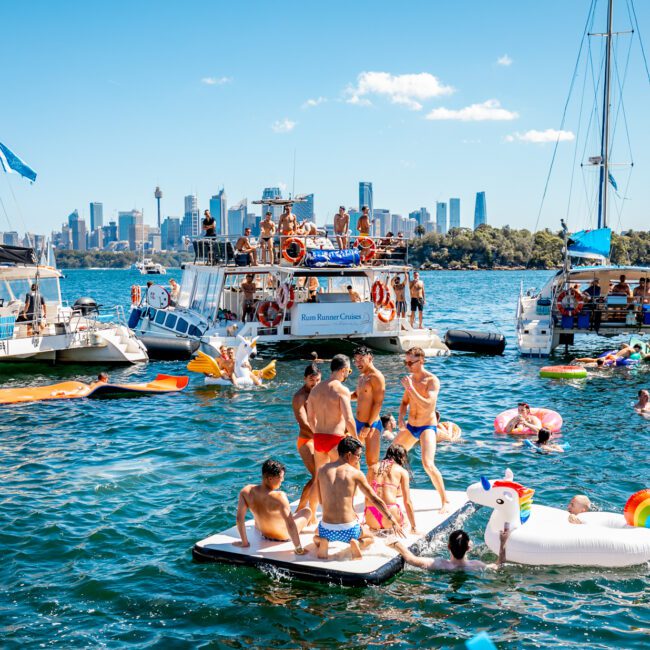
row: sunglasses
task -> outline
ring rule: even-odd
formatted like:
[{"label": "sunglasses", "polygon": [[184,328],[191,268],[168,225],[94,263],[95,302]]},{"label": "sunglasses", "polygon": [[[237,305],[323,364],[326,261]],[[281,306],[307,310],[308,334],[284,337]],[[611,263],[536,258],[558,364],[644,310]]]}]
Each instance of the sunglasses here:
[{"label": "sunglasses", "polygon": [[405,366],[410,367],[420,362],[421,360],[422,359],[418,359],[411,361],[405,360],[404,363]]}]

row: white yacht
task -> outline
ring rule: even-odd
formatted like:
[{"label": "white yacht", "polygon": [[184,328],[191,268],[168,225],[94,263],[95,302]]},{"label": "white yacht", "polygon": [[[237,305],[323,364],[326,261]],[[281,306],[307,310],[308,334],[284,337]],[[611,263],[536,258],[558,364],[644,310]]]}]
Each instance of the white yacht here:
[{"label": "white yacht", "polygon": [[[338,250],[325,236],[297,236],[282,238],[283,244],[279,263],[250,265],[248,256],[236,255],[227,236],[194,240],[195,260],[184,267],[179,296],[173,305],[168,293],[156,284],[146,292],[139,303],[132,306],[128,324],[146,344],[150,355],[162,357],[188,355],[198,347],[207,354],[216,355],[221,345],[237,346],[237,335],[257,337],[258,346],[275,345],[296,348],[309,344],[311,350],[329,341],[339,350],[342,343],[363,344],[388,352],[401,352],[415,346],[423,347],[427,356],[448,355],[449,351],[434,329],[412,329],[407,318],[397,318],[392,280],[397,276],[403,278],[411,269],[407,262],[407,248],[405,243],[363,237],[356,241],[360,247]],[[251,274],[254,286],[247,303],[241,286]]]},{"label": "white yacht", "polygon": [[[33,249],[0,245],[0,362],[27,360],[81,363],[133,363],[147,361],[148,357],[145,347],[124,324],[99,321],[97,304],[91,298],[79,298],[72,307],[64,305],[61,299],[60,284],[61,272],[52,266],[37,264]],[[29,320],[25,320],[26,297],[34,283],[38,285],[38,293],[44,300],[45,312],[38,306],[35,315]]]},{"label": "white yacht", "polygon": [[151,258],[143,258],[142,260],[135,263],[134,266],[135,269],[139,270],[142,275],[166,275],[166,269],[162,264],[154,262]]}]

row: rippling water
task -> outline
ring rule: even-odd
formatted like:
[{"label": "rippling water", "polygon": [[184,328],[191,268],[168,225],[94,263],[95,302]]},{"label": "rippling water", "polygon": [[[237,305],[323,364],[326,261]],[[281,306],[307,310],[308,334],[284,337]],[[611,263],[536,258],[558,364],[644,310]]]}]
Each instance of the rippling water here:
[{"label": "rippling water", "polygon": [[[192,543],[234,523],[238,488],[258,478],[260,461],[273,454],[289,466],[285,488],[294,499],[307,479],[296,450],[289,395],[300,385],[304,361],[279,359],[277,380],[262,390],[237,392],[204,387],[196,375],[185,393],[152,398],[74,401],[2,408],[0,443],[0,590],[0,636],[3,646],[118,647],[128,644],[161,647],[279,647],[330,646],[453,647],[484,629],[503,647],[648,647],[650,640],[650,591],[647,566],[622,569],[508,567],[496,575],[428,574],[409,568],[388,585],[361,590],[311,584],[248,568],[194,564],[191,559]],[[542,361],[519,359],[514,348],[513,313],[520,282],[540,286],[548,274],[507,272],[424,273],[430,299],[427,321],[443,331],[450,327],[500,328],[509,339],[506,354],[498,359],[459,354],[427,362],[442,382],[440,409],[444,418],[458,422],[464,430],[464,443],[439,447],[438,463],[450,489],[461,490],[481,474],[497,478],[508,465],[520,482],[535,488],[536,502],[563,507],[575,492],[587,492],[598,508],[620,511],[630,493],[650,483],[650,467],[647,460],[650,424],[632,414],[630,404],[639,388],[650,384],[650,373],[625,369],[572,384],[537,378]],[[543,456],[526,452],[491,433],[494,414],[522,399],[559,410],[565,418],[564,436],[572,442],[569,453]],[[67,299],[90,294],[106,306],[128,302],[130,284],[141,277],[128,271],[70,271],[62,287]],[[100,368],[15,366],[0,370],[3,385],[52,382],[64,377],[91,378]],[[112,379],[139,380],[159,372],[184,373],[184,363],[156,362],[149,365],[111,370]],[[399,402],[398,375],[404,369],[398,357],[380,356],[376,363],[388,378],[387,407],[396,411]],[[484,509],[465,518],[463,525],[473,538],[477,557],[493,558],[481,539],[490,512]],[[417,458],[413,460],[416,487],[430,487]],[[431,552],[443,551],[444,542],[438,541]]]}]

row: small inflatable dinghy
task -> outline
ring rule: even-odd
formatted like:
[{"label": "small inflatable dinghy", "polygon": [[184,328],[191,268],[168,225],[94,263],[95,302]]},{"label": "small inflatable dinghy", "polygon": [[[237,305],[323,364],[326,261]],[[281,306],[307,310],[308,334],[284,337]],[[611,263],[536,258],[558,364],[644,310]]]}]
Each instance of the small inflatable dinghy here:
[{"label": "small inflatable dinghy", "polygon": [[[272,566],[294,577],[314,581],[334,583],[349,586],[360,586],[381,584],[395,576],[403,566],[403,560],[395,550],[384,543],[385,537],[377,536],[373,544],[363,551],[363,558],[355,561],[350,558],[349,545],[337,542],[330,542],[329,560],[318,560],[313,540],[315,527],[311,527],[301,533],[301,543],[308,553],[299,556],[294,553],[292,541],[280,542],[265,540],[254,526],[253,520],[246,523],[250,545],[247,549],[232,545],[240,539],[236,526],[197,542],[193,549],[193,558],[199,562],[220,562],[261,567]],[[403,542],[417,555],[425,544],[458,518],[463,512],[472,507],[463,491],[447,491],[450,502],[449,512],[439,514],[440,500],[435,490],[411,489],[411,496],[415,512],[418,534],[414,535],[409,532]],[[354,501],[359,520],[363,521],[364,500],[359,493]],[[296,502],[291,505],[295,510]]]},{"label": "small inflatable dinghy", "polygon": [[75,381],[62,382],[57,384],[6,389],[0,389],[0,404],[16,404],[21,403],[90,397],[97,398],[129,394],[154,394],[176,392],[182,391],[188,384],[190,378],[186,376],[174,376],[159,374],[153,381],[145,383],[117,384],[95,382],[91,384]]}]

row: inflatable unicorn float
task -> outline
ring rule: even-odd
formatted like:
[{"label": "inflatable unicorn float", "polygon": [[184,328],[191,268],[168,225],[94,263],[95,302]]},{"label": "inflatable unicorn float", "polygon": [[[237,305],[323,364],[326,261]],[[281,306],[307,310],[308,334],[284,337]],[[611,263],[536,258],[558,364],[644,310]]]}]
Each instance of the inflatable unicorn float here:
[{"label": "inflatable unicorn float", "polygon": [[493,552],[498,553],[500,544],[499,534],[508,524],[511,532],[506,545],[506,556],[508,561],[529,565],[573,565],[615,567],[630,566],[650,561],[650,490],[642,490],[631,496],[625,507],[625,514],[605,512],[589,512],[578,515],[583,525],[569,523],[568,511],[531,503],[534,491],[515,482],[512,471],[507,468],[504,479],[490,480],[484,477],[467,489],[468,498],[475,503],[494,509],[485,530],[485,542]]},{"label": "inflatable unicorn float", "polygon": [[264,380],[273,380],[276,375],[276,361],[272,360],[268,365],[261,369],[253,370],[250,365],[249,359],[256,356],[257,352],[256,347],[257,337],[250,340],[238,335],[239,344],[235,353],[234,366],[234,383],[224,372],[218,361],[214,357],[197,350],[197,355],[187,364],[187,369],[191,371],[205,374],[205,383],[209,385],[232,386],[243,388],[259,385]]}]

